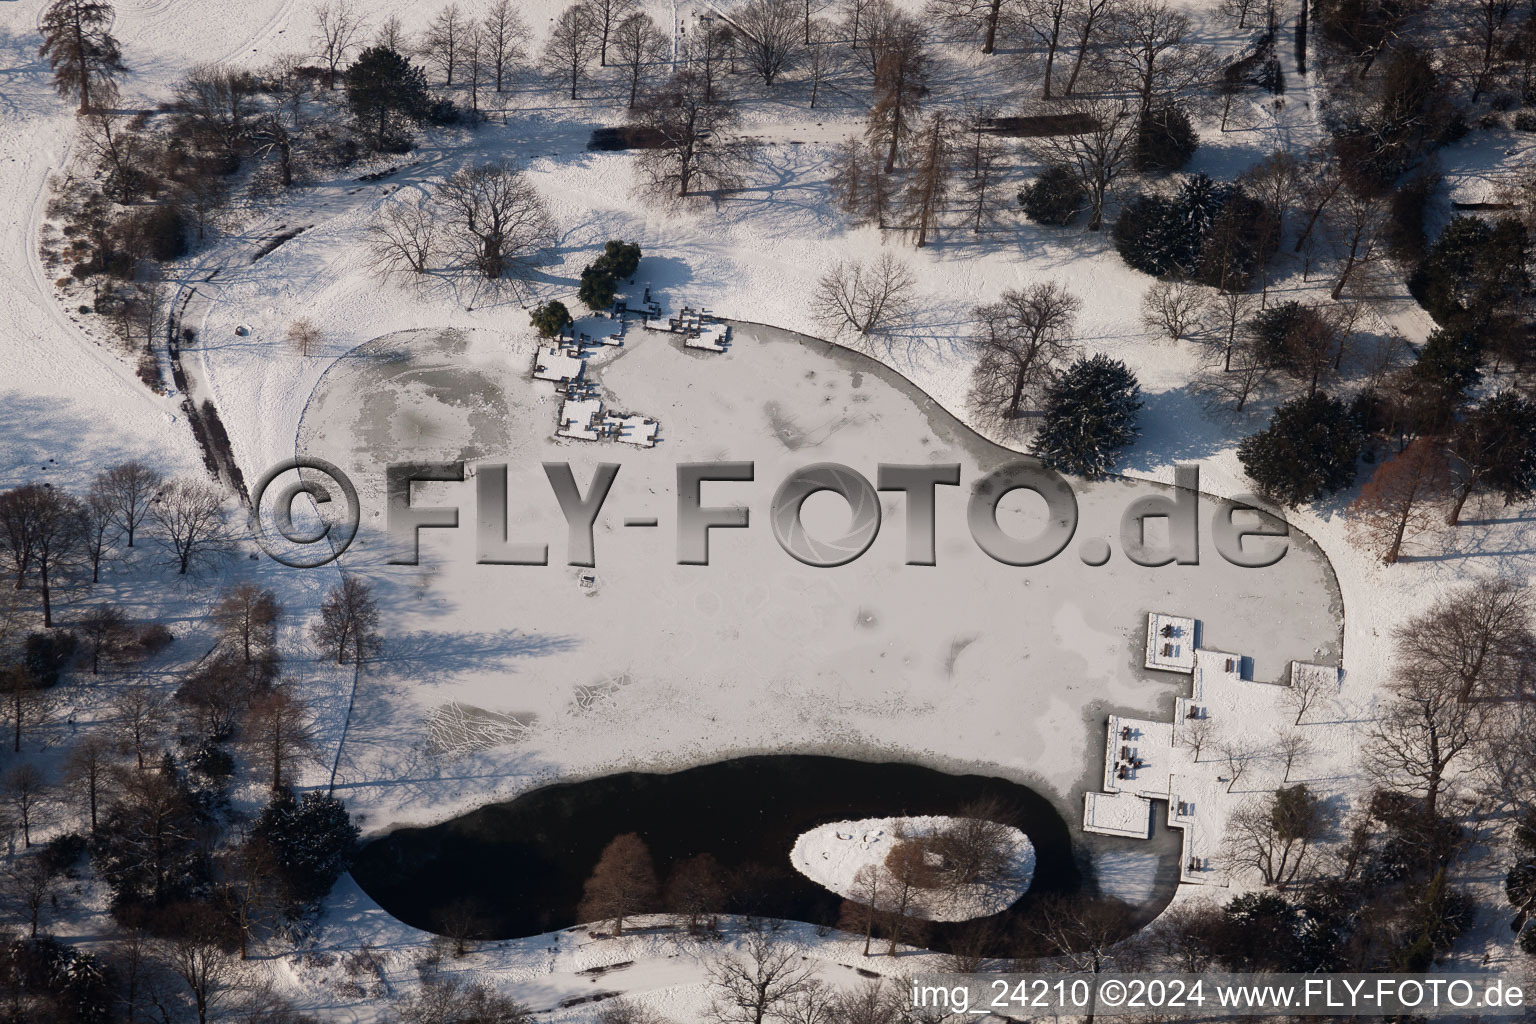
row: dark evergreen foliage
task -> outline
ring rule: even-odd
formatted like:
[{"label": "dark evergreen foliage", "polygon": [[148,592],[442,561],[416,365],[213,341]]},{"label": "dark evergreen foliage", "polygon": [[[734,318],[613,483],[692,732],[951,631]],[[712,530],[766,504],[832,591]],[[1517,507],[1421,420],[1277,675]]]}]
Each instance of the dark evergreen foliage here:
[{"label": "dark evergreen foliage", "polygon": [[1137,379],[1123,362],[1098,353],[1092,357],[1079,359],[1048,387],[1044,407],[1044,424],[1031,441],[1030,451],[1052,468],[1096,479],[1111,471],[1120,451],[1138,437],[1137,416],[1143,404]]},{"label": "dark evergreen foliage", "polygon": [[1267,245],[1271,252],[1279,240],[1266,206],[1231,183],[1216,182],[1201,173],[1188,178],[1174,196],[1141,195],[1124,207],[1112,230],[1119,253],[1130,267],[1155,276],[1191,276],[1213,286],[1236,290],[1247,287]]},{"label": "dark evergreen foliage", "polygon": [[541,337],[549,338],[558,335],[560,331],[572,323],[572,319],[566,306],[557,300],[550,300],[537,306],[531,311],[530,322],[538,331]]},{"label": "dark evergreen foliage", "polygon": [[0,992],[3,996],[5,1009],[0,1011],[0,1018],[8,1022],[48,1022],[52,1024],[107,1024],[115,1019],[115,978],[96,956],[48,937],[7,941],[0,948]]},{"label": "dark evergreen foliage", "polygon": [[1529,292],[1532,284],[1529,270],[1530,242],[1526,227],[1518,220],[1509,216],[1493,222],[1474,216],[1455,216],[1431,246],[1410,278],[1410,291],[1442,326],[1482,323]]},{"label": "dark evergreen foliage", "polygon": [[167,754],[160,765],[136,774],[128,796],[113,805],[101,821],[93,841],[92,856],[97,873],[109,886],[111,911],[118,920],[130,926],[156,927],[168,907],[195,901],[205,894],[210,875],[207,836],[213,827],[207,799],[192,790]]},{"label": "dark evergreen foliage", "polygon": [[609,240],[605,245],[603,254],[585,268],[581,275],[578,297],[588,308],[595,311],[607,309],[613,304],[620,280],[630,279],[637,269],[641,256],[640,247],[635,243],[628,243],[618,240]]},{"label": "dark evergreen foliage", "polygon": [[1137,170],[1148,172],[1172,172],[1181,169],[1193,155],[1199,144],[1199,138],[1187,114],[1176,104],[1149,110],[1138,123],[1133,163]]},{"label": "dark evergreen foliage", "polygon": [[434,116],[433,105],[427,90],[425,73],[400,54],[386,47],[374,46],[364,51],[346,72],[345,83],[348,103],[361,131],[376,151],[400,151],[409,149],[412,141],[411,127]]},{"label": "dark evergreen foliage", "polygon": [[1321,391],[1279,406],[1267,428],[1239,443],[1238,454],[1242,465],[1264,495],[1287,506],[1295,507],[1351,485],[1353,481],[1364,438],[1355,413],[1342,402]]},{"label": "dark evergreen foliage", "polygon": [[350,866],[360,831],[352,822],[343,802],[320,792],[308,792],[298,801],[290,790],[281,790],[263,811],[252,831],[252,836],[268,844],[273,853],[283,889],[291,909],[296,912],[312,905],[325,896],[341,873]]},{"label": "dark evergreen foliage", "polygon": [[1018,200],[1026,216],[1036,223],[1058,226],[1070,224],[1086,206],[1087,195],[1077,175],[1068,167],[1056,165],[1048,167],[1019,193]]},{"label": "dark evergreen foliage", "polygon": [[78,640],[72,632],[60,630],[29,634],[24,643],[23,664],[34,686],[44,689],[51,688],[59,682],[63,671],[73,659],[78,649]]}]

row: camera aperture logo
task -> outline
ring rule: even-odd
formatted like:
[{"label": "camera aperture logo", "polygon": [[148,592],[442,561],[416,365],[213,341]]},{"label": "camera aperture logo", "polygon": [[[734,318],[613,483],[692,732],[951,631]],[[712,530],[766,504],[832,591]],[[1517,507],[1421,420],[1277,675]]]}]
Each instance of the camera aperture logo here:
[{"label": "camera aperture logo", "polygon": [[[901,492],[906,508],[905,565],[936,566],[937,488],[962,485],[960,464],[878,464],[875,483],[850,466],[822,461],[795,470],[777,486],[768,510],[769,525],[781,549],[805,566],[833,568],[855,562],[869,550],[882,526],[880,492]],[[270,468],[252,489],[251,535],[271,558],[293,568],[316,568],[338,559],[356,537],[362,512],[357,489],[343,471],[325,460],[306,457],[287,460]],[[1054,559],[1070,545],[1078,527],[1078,502],[1068,480],[1036,459],[1022,457],[980,476],[972,483],[965,518],[971,540],[990,558],[1011,566],[1031,567]],[[1138,566],[1199,565],[1200,492],[1198,466],[1180,465],[1171,492],[1142,495],[1131,501],[1120,518],[1119,540],[1124,555]],[[755,481],[755,463],[748,461],[686,462],[676,466],[676,560],[679,565],[708,565],[711,531],[751,527],[751,509],[745,505],[704,505],[703,487]],[[413,505],[412,485],[419,482],[461,483],[469,479],[465,462],[400,462],[385,467],[387,531],[398,552],[389,564],[418,565],[420,530],[460,528],[459,507]],[[550,564],[548,540],[518,540],[509,516],[507,464],[482,463],[473,472],[477,564],[539,566]],[[1248,495],[1219,500],[1210,521],[1213,544],[1223,559],[1238,567],[1265,568],[1277,564],[1289,549],[1289,524]],[[593,529],[622,467],[614,463],[597,463],[584,493],[569,462],[546,462],[541,465],[568,529],[566,565],[596,567]],[[1047,512],[1037,534],[1023,538],[1006,532],[998,521],[1001,499],[1020,489],[1042,498]],[[801,513],[808,498],[823,491],[836,494],[849,508],[849,525],[840,536],[815,536],[806,526]],[[304,494],[319,507],[344,502],[340,516],[321,516],[321,526],[304,529],[295,522],[295,503]],[[1112,557],[1108,540],[1089,537],[1079,548],[1084,564],[1101,567]],[[1149,539],[1148,520],[1165,520],[1165,541]],[[627,517],[625,527],[657,528],[656,517]],[[267,500],[276,482],[290,472],[299,476]]]}]

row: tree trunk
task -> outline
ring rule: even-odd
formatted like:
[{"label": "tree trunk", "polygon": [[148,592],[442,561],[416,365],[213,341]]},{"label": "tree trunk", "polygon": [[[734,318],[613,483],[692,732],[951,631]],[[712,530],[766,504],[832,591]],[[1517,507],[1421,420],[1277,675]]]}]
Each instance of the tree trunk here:
[{"label": "tree trunk", "polygon": [[1476,484],[1477,478],[1475,474],[1468,477],[1456,490],[1456,494],[1447,516],[1446,521],[1447,525],[1455,526],[1459,525],[1459,517],[1464,506]]},{"label": "tree trunk", "polygon": [[985,40],[981,51],[984,55],[994,53],[996,31],[999,19],[1000,9],[1002,0],[992,0],[987,20]]}]

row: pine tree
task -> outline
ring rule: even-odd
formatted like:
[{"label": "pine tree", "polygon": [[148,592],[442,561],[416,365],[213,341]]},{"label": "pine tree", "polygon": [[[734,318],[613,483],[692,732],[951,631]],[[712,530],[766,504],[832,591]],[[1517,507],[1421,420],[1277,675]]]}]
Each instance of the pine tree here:
[{"label": "pine tree", "polygon": [[1139,118],[1133,163],[1139,171],[1166,172],[1177,171],[1187,163],[1199,146],[1199,139],[1187,114],[1178,106],[1170,105],[1150,110]]},{"label": "pine tree", "polygon": [[425,118],[430,104],[424,72],[395,51],[378,46],[365,50],[346,72],[345,79],[348,104],[361,129],[377,150],[408,146],[407,128]]},{"label": "pine tree", "polygon": [[1063,165],[1050,165],[1019,193],[1018,201],[1026,216],[1035,223],[1063,226],[1071,223],[1086,206],[1087,195],[1077,174],[1070,168]]},{"label": "pine tree", "polygon": [[1457,525],[1464,504],[1473,492],[1483,487],[1500,494],[1507,504],[1528,500],[1536,491],[1536,403],[1511,392],[1501,392],[1474,409],[1453,427],[1449,447],[1456,464],[1453,498],[1446,522]]},{"label": "pine tree", "polygon": [[54,0],[42,14],[38,25],[44,39],[38,51],[53,71],[55,87],[61,96],[79,96],[79,114],[111,104],[117,94],[117,76],[125,72],[119,44],[111,32],[115,16],[113,5],[103,0]]},{"label": "pine tree", "polygon": [[1119,452],[1138,437],[1137,416],[1143,405],[1139,385],[1134,375],[1124,363],[1102,354],[1076,360],[1047,390],[1044,425],[1032,440],[1030,451],[1052,468],[1094,479],[1104,477],[1113,467]]},{"label": "pine tree", "polygon": [[564,304],[556,300],[551,300],[537,306],[531,311],[530,322],[538,331],[541,337],[549,338],[555,336],[572,322],[568,309]]},{"label": "pine tree", "polygon": [[323,898],[337,879],[350,865],[360,831],[352,821],[342,801],[318,791],[307,792],[301,800],[296,800],[292,791],[285,788],[276,793],[255,824],[251,836],[268,844],[290,905],[296,909],[308,906]]},{"label": "pine tree", "polygon": [[1337,399],[1321,391],[1277,407],[1270,424],[1263,430],[1242,440],[1237,450],[1242,465],[1264,495],[1292,508],[1351,485],[1364,439],[1353,411]]}]

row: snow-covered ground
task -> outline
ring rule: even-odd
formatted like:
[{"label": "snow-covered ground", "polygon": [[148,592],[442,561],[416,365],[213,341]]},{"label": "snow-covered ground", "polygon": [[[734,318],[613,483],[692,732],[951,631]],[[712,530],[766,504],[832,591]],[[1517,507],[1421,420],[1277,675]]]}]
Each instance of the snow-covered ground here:
[{"label": "snow-covered ground", "polygon": [[[916,816],[904,818],[871,818],[826,823],[800,835],[792,849],[791,860],[796,870],[839,895],[857,899],[860,871],[881,871],[897,842],[939,834],[957,819],[943,816]],[[994,879],[916,893],[912,903],[912,915],[933,921],[963,921],[998,913],[1017,901],[1029,887],[1034,872],[1035,854],[1033,845],[1022,831],[1006,826],[1006,840],[1009,845],[1008,866]]]}]

